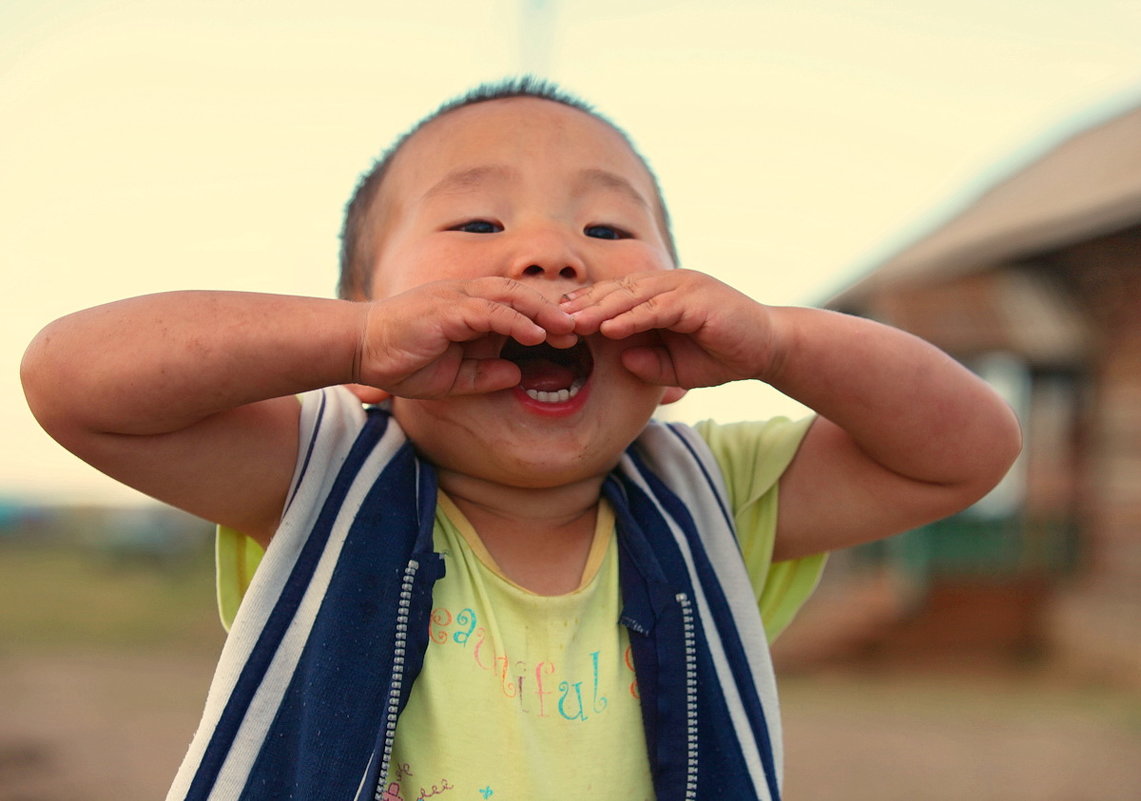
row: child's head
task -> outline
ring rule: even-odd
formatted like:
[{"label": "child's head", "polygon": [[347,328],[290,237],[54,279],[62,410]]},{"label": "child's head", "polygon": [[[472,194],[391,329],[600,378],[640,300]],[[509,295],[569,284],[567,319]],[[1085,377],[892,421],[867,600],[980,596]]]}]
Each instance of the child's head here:
[{"label": "child's head", "polygon": [[[542,84],[520,83],[484,90],[448,106],[415,129],[364,180],[351,205],[344,238],[345,266],[341,295],[356,299],[388,299],[434,281],[500,277],[521,281],[552,300],[580,286],[674,266],[675,259],[657,183],[646,164],[614,126]],[[642,429],[661,401],[676,397],[676,391],[642,382],[621,365],[625,348],[654,343],[655,332],[643,332],[619,341],[596,334],[563,351],[541,346],[527,348],[496,335],[464,344],[472,352],[493,353],[520,366],[521,383],[509,390],[431,400],[395,397],[392,412],[423,455],[450,474],[529,486],[557,486],[603,475]]]},{"label": "child's head", "polygon": [[658,227],[672,264],[676,265],[678,261],[667,209],[656,178],[643,157],[637,152],[624,131],[582,101],[546,81],[525,77],[520,79],[482,85],[462,96],[446,103],[420,121],[386,150],[370,170],[362,176],[347,207],[341,237],[339,294],[342,298],[369,298],[387,221],[404,199],[389,186],[389,178],[395,164],[402,160],[408,145],[425,129],[455,112],[480,104],[512,99],[526,98],[554,103],[587,116],[603,124],[616,134],[621,146],[633,155],[649,179]]}]

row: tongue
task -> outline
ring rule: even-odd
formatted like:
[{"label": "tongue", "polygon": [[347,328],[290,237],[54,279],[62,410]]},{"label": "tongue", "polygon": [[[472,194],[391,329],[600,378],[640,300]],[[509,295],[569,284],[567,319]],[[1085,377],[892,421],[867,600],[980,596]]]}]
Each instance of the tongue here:
[{"label": "tongue", "polygon": [[563,389],[569,389],[576,377],[576,371],[569,367],[544,359],[531,359],[517,362],[522,374],[521,386],[525,389],[540,391],[557,391]]}]

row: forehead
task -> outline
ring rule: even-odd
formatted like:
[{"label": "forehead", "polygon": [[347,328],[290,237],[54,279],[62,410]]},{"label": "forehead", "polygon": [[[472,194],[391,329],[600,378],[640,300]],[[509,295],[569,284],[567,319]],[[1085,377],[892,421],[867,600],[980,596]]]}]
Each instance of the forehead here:
[{"label": "forehead", "polygon": [[450,111],[426,124],[405,143],[393,161],[382,192],[387,201],[400,205],[420,196],[447,175],[486,164],[511,165],[557,177],[561,171],[578,173],[589,170],[621,176],[644,194],[647,201],[656,202],[656,193],[649,171],[622,135],[607,123],[583,111],[549,100],[525,97],[485,101]]}]

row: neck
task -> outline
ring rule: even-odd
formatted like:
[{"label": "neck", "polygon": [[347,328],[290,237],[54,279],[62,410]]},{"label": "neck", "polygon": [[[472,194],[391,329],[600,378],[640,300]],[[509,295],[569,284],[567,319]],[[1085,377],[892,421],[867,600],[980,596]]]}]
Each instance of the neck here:
[{"label": "neck", "polygon": [[469,520],[504,575],[524,588],[543,595],[563,594],[578,588],[593,540],[602,477],[594,477],[573,484],[550,488],[524,488],[505,486],[442,470],[438,473],[440,486]]}]

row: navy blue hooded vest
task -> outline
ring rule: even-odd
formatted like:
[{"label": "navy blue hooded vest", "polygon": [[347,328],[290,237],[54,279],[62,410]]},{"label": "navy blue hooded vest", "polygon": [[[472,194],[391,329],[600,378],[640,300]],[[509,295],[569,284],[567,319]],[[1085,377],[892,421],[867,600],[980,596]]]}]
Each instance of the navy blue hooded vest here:
[{"label": "navy blue hooded vest", "polygon": [[[401,429],[384,409],[363,410],[347,393],[327,389],[303,407],[302,452],[284,519],[242,604],[218,666],[201,723],[167,800],[228,801],[363,801],[380,797],[379,783],[385,779],[397,717],[405,705],[427,649],[433,585],[445,569],[432,541],[436,495],[435,472],[418,458]],[[779,800],[780,732],[771,662],[755,596],[744,569],[716,463],[704,442],[690,428],[650,423],[603,486],[617,517],[622,610],[619,622],[629,630],[657,801]]]}]

